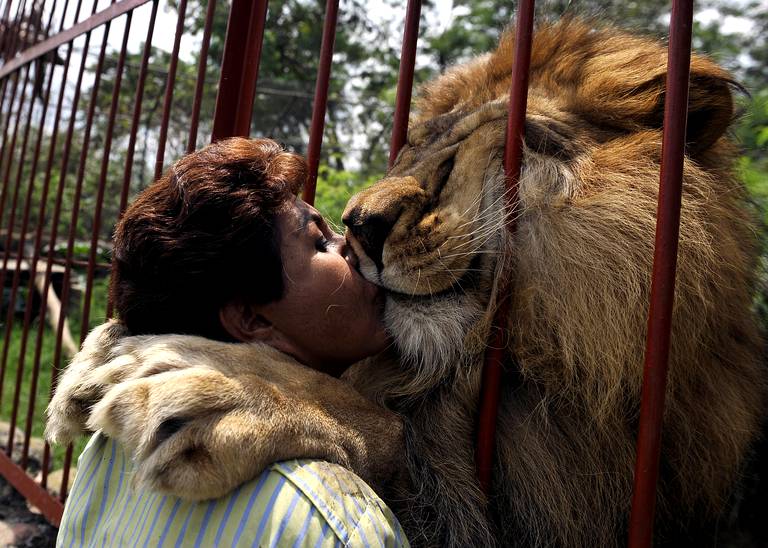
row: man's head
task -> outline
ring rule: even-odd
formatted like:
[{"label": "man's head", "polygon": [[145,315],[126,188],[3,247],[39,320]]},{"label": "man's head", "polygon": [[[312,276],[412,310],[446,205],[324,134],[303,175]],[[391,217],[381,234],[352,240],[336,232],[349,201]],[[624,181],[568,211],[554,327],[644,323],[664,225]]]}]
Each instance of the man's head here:
[{"label": "man's head", "polygon": [[223,340],[264,341],[313,366],[346,365],[380,349],[387,340],[378,319],[378,294],[355,270],[355,260],[341,237],[331,232],[314,209],[295,198],[308,173],[302,157],[285,151],[273,140],[235,138],[212,144],[177,161],[165,175],[146,189],[127,210],[115,230],[111,296],[122,321],[133,334],[187,333]]}]

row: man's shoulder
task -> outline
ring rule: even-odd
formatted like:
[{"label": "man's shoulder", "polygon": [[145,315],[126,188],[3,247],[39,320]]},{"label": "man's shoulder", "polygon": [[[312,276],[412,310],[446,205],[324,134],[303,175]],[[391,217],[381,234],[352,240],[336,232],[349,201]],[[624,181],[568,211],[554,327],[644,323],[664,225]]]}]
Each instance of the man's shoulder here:
[{"label": "man's shoulder", "polygon": [[59,536],[59,544],[67,544],[76,539],[97,538],[118,544],[187,545],[339,546],[407,545],[402,529],[392,513],[370,487],[353,473],[339,466],[316,460],[297,460],[275,463],[257,478],[246,483],[219,499],[199,502],[191,502],[130,488],[131,465],[122,447],[97,433],[84,452]]},{"label": "man's shoulder", "polygon": [[395,545],[405,545],[406,541],[399,523],[391,511],[374,491],[356,474],[341,466],[320,460],[293,460],[274,463],[269,472],[280,474],[306,497],[323,517],[343,544],[355,545],[358,541],[362,544],[368,545],[367,540],[390,537]]}]

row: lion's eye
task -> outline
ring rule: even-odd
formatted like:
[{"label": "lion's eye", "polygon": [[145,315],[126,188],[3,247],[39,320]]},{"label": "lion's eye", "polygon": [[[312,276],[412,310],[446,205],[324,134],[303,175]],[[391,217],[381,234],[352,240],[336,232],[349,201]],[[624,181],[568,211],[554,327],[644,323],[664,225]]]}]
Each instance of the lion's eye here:
[{"label": "lion's eye", "polygon": [[322,252],[327,252],[330,242],[324,237],[322,237],[317,240],[316,239],[315,246],[317,251]]}]

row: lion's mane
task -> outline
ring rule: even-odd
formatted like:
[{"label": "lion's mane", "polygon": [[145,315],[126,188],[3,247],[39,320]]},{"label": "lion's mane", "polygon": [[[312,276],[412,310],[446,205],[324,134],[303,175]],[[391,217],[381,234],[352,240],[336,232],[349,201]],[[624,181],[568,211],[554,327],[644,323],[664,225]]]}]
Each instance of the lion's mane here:
[{"label": "lion's mane", "polygon": [[[400,208],[383,247],[383,269],[363,262],[364,273],[393,290],[386,311],[401,364],[368,363],[350,375],[358,385],[405,415],[412,488],[394,498],[414,542],[457,546],[476,545],[599,546],[623,544],[630,507],[655,227],[667,50],[656,41],[579,20],[539,27],[534,39],[519,230],[513,239],[504,235],[501,154],[513,48],[512,33],[506,33],[496,51],[454,68],[424,87],[410,125],[409,142],[386,179],[353,199],[347,211],[360,215]],[[657,541],[675,542],[675,531],[694,531],[721,518],[760,431],[765,393],[764,348],[752,304],[758,251],[754,219],[734,170],[736,150],[725,132],[733,117],[730,75],[702,56],[693,56],[681,228],[658,507]],[[513,304],[508,326],[510,358],[502,387],[493,493],[487,501],[474,480],[474,436],[482,357],[503,264],[513,270]],[[452,240],[473,253],[446,252]]]}]

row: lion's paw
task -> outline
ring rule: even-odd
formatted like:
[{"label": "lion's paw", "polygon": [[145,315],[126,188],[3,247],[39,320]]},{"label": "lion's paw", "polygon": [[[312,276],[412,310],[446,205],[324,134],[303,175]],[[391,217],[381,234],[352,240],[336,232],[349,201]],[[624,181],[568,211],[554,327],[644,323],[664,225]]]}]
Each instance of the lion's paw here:
[{"label": "lion's paw", "polygon": [[[261,472],[273,459],[274,452],[257,446],[269,429],[265,425],[274,414],[270,412],[270,391],[246,390],[239,381],[211,370],[191,368],[155,374],[145,378],[129,380],[111,388],[93,409],[88,424],[89,429],[99,430],[119,443],[131,454],[135,464],[134,481],[136,485],[178,496],[188,500],[199,500],[219,497]],[[261,392],[265,397],[260,399],[254,392]]]},{"label": "lion's paw", "polygon": [[112,351],[117,343],[128,334],[126,327],[114,320],[110,320],[93,330],[84,341],[80,351],[76,354],[60,378],[56,391],[47,409],[46,439],[53,443],[68,443],[84,433],[86,420],[91,406],[101,398],[107,387],[119,381],[123,374],[130,369],[131,356],[123,356],[117,359],[113,359]]}]

